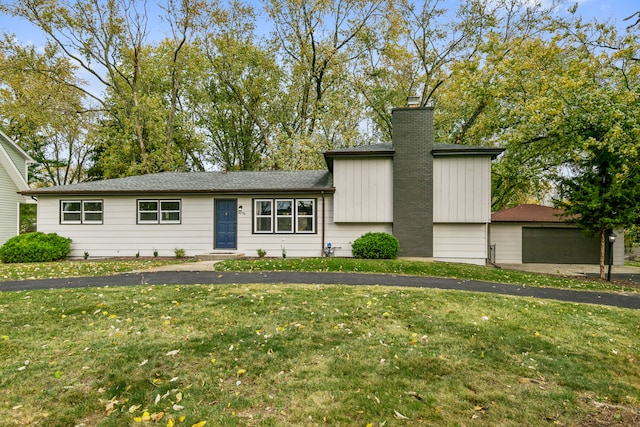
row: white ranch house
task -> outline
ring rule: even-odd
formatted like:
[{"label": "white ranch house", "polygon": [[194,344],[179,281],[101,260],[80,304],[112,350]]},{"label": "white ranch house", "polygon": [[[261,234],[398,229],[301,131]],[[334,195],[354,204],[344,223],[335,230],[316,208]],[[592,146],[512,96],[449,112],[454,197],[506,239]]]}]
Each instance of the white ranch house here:
[{"label": "white ranch house", "polygon": [[433,110],[429,108],[401,108],[393,111],[393,142],[325,152],[327,169],[314,171],[216,172],[169,172],[22,191],[23,195],[36,197],[38,201],[38,230],[72,238],[72,257],[82,257],[86,251],[92,257],[151,256],[155,250],[161,256],[173,256],[175,248],[183,249],[188,256],[221,253],[237,253],[255,257],[258,249],[266,250],[268,257],[281,257],[284,250],[288,257],[321,257],[330,242],[335,257],[350,257],[352,242],[367,231],[391,232],[400,240],[400,256],[478,264],[484,265],[488,258],[491,189],[491,162],[504,150],[497,148],[433,144]]}]

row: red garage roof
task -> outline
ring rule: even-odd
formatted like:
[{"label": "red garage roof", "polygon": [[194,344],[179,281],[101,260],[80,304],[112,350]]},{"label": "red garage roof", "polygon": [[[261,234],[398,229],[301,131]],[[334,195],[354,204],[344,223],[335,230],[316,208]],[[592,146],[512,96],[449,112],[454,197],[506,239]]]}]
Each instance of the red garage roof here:
[{"label": "red garage roof", "polygon": [[494,222],[565,222],[567,219],[560,216],[565,212],[561,209],[555,209],[551,207],[532,204],[524,204],[513,208],[499,211],[492,214],[491,221]]}]

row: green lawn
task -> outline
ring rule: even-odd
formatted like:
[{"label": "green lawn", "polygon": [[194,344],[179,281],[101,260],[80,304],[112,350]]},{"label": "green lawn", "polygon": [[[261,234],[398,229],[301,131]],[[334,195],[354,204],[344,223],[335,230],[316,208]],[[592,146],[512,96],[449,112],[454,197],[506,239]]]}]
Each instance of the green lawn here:
[{"label": "green lawn", "polygon": [[55,262],[11,264],[0,263],[0,282],[7,281],[37,279],[109,275],[133,271],[134,270],[144,270],[163,265],[187,262],[185,259],[172,259],[131,259],[125,260],[119,259],[61,261]]},{"label": "green lawn", "polygon": [[210,425],[240,426],[323,425],[363,426],[434,425],[597,425],[598,420],[620,425],[637,425],[640,407],[640,311],[502,296],[423,289],[305,285],[203,286],[166,286],[0,292],[0,417],[3,425],[91,426],[162,425],[191,426],[205,420]]}]

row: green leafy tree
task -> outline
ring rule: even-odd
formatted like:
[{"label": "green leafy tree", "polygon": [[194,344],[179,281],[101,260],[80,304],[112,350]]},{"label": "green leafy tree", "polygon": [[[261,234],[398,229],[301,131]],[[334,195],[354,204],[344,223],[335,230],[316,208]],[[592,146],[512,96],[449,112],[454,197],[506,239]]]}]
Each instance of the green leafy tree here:
[{"label": "green leafy tree", "polygon": [[31,167],[30,180],[38,185],[59,185],[82,181],[86,178],[86,171],[90,164],[90,154],[93,147],[93,127],[96,115],[84,108],[85,95],[76,87],[82,83],[76,76],[77,69],[68,59],[63,56],[55,45],[47,44],[42,52],[31,46],[23,46],[13,37],[5,35],[0,44],[0,125],[5,133],[14,140],[37,161]]}]

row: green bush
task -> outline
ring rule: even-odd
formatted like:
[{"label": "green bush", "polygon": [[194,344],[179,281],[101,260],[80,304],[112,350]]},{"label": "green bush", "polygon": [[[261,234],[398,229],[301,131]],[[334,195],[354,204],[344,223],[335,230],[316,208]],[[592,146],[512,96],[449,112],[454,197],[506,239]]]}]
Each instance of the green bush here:
[{"label": "green bush", "polygon": [[397,257],[399,246],[398,238],[390,234],[381,232],[368,232],[354,241],[352,245],[352,253],[354,257],[366,259],[393,259]]},{"label": "green bush", "polygon": [[55,261],[64,258],[70,254],[71,239],[61,237],[54,233],[47,234],[39,232],[33,232],[16,236],[8,240],[0,248],[0,261],[7,263],[40,262],[44,262]]}]

